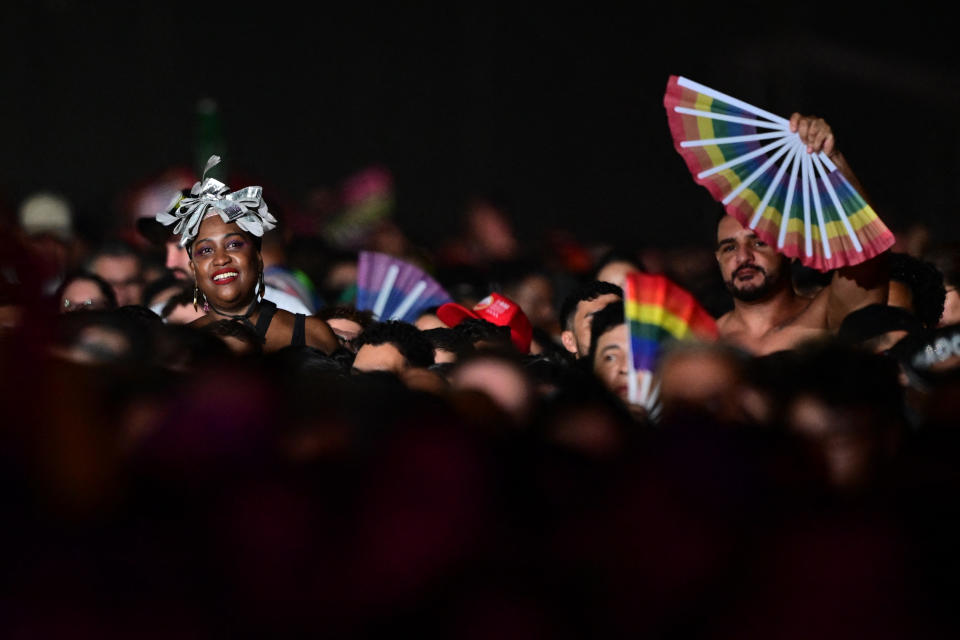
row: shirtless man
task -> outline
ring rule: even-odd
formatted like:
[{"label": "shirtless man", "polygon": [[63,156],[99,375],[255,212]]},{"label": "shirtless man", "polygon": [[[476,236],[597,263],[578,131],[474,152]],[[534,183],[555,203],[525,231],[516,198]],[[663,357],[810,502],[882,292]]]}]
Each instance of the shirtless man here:
[{"label": "shirtless man", "polygon": [[[717,320],[721,339],[756,355],[794,348],[804,341],[836,332],[845,316],[858,308],[875,303],[885,304],[888,292],[885,255],[851,267],[835,270],[831,283],[812,298],[801,297],[793,290],[789,268],[789,259],[758,238],[754,232],[730,216],[723,216],[718,225],[716,256],[726,288],[734,298],[734,309]],[[863,191],[842,155],[836,148],[832,131],[824,120],[795,113],[790,120],[791,131],[798,132],[809,153],[825,152],[851,184],[862,194]]]}]

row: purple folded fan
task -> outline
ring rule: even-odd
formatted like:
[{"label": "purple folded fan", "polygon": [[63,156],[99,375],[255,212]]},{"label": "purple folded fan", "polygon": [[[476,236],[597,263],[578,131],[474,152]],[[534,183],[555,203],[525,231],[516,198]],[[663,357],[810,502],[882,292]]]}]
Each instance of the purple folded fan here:
[{"label": "purple folded fan", "polygon": [[452,300],[448,293],[430,276],[416,266],[386,254],[363,251],[359,255],[356,308],[360,310],[371,310],[377,320],[400,320],[413,323],[424,309],[441,305]]}]

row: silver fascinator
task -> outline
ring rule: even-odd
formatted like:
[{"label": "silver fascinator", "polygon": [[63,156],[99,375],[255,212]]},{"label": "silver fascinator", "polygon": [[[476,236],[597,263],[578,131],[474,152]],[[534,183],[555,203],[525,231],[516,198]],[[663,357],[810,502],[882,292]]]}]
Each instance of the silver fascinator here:
[{"label": "silver fascinator", "polygon": [[179,245],[184,248],[197,236],[201,222],[207,217],[208,212],[217,213],[225,223],[236,222],[239,227],[255,236],[262,237],[265,231],[275,228],[277,221],[269,212],[266,204],[262,197],[262,188],[258,186],[250,186],[231,193],[225,184],[213,178],[206,178],[207,172],[222,161],[219,156],[214,155],[209,158],[200,181],[192,187],[190,196],[179,198],[166,210],[156,214],[155,219],[166,226],[175,225],[173,233],[180,236]]}]

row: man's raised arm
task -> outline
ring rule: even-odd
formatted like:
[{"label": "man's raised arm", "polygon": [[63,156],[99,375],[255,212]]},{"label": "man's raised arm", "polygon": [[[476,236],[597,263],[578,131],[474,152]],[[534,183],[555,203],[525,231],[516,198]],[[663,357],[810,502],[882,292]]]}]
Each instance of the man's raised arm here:
[{"label": "man's raised arm", "polygon": [[[852,311],[874,303],[886,304],[888,295],[889,275],[885,253],[857,265],[840,268],[835,271],[831,283],[822,294],[827,296],[826,318],[828,330],[836,331],[845,317]],[[808,154],[822,151],[827,155],[846,179],[869,204],[869,199],[855,175],[838,149],[832,128],[821,118],[794,113],[790,119],[791,131],[797,132],[806,145]]]}]

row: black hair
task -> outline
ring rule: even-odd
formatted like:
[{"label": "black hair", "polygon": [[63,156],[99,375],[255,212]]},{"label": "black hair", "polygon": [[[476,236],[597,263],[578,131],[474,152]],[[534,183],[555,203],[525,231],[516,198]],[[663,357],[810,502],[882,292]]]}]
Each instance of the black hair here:
[{"label": "black hair", "polygon": [[92,252],[87,260],[87,265],[92,266],[95,261],[102,257],[131,257],[137,260],[139,265],[142,261],[140,254],[132,247],[125,242],[117,240],[109,240],[101,245],[93,252]]},{"label": "black hair", "polygon": [[468,354],[473,351],[473,343],[465,339],[463,334],[451,328],[436,328],[427,330],[421,332],[424,337],[429,340],[434,349],[440,349],[455,353],[458,359]]},{"label": "black hair", "polygon": [[467,317],[453,328],[459,339],[475,347],[480,342],[489,342],[506,349],[514,349],[511,337],[510,327],[497,325],[482,319]]},{"label": "black hair", "polygon": [[902,283],[908,287],[911,293],[914,313],[926,328],[932,328],[937,325],[943,312],[946,293],[943,275],[934,264],[903,253],[891,253],[889,257],[890,279]]},{"label": "black hair", "polygon": [[584,301],[589,301],[597,298],[602,295],[613,294],[623,298],[624,294],[622,288],[614,284],[595,280],[586,283],[566,297],[560,308],[560,313],[559,318],[562,324],[562,329],[567,330],[572,330],[573,317],[579,304]]},{"label": "black hair", "polygon": [[252,328],[240,322],[230,319],[223,319],[208,323],[200,327],[201,331],[214,335],[221,339],[226,338],[235,338],[248,345],[254,354],[258,354],[262,353],[264,339]]},{"label": "black hair", "polygon": [[191,292],[187,287],[184,290],[171,297],[165,304],[161,311],[162,318],[166,319],[173,311],[177,306],[193,304],[194,298],[194,292]]},{"label": "black hair", "polygon": [[116,315],[127,317],[136,322],[142,327],[149,328],[162,324],[162,318],[147,306],[131,304],[117,308],[114,312]]},{"label": "black hair", "polygon": [[153,297],[170,288],[177,287],[186,291],[187,286],[183,281],[175,277],[172,273],[168,272],[159,278],[152,281],[145,286],[143,294],[143,301],[148,303]]},{"label": "black hair", "polygon": [[206,364],[220,362],[231,357],[231,351],[225,342],[211,333],[206,332],[190,325],[172,323],[174,324],[162,324],[155,333],[154,346],[154,360],[161,369],[172,370],[190,370]]},{"label": "black hair", "polygon": [[793,391],[794,397],[805,394],[814,396],[830,407],[861,407],[873,411],[875,416],[895,419],[903,414],[903,393],[898,380],[899,371],[896,360],[840,344],[835,340],[830,340],[813,345],[798,353],[787,384]]},{"label": "black hair", "polygon": [[[144,331],[142,321],[129,314],[120,314],[115,311],[92,311],[84,313],[63,314],[57,317],[55,343],[63,348],[81,350],[92,362],[118,364],[133,367],[140,366],[150,361],[152,354],[152,337]],[[106,330],[122,336],[126,344],[118,350],[96,339],[90,339],[87,330],[95,328]]]},{"label": "black hair", "polygon": [[620,325],[625,323],[625,315],[624,304],[621,300],[610,303],[593,315],[591,329],[591,338],[589,354],[587,361],[592,368],[599,338],[608,331],[615,328]]},{"label": "black hair", "polygon": [[115,294],[111,286],[101,277],[91,272],[84,270],[79,270],[71,273],[66,276],[54,294],[54,298],[58,306],[60,305],[64,292],[69,285],[78,280],[87,280],[93,282],[97,287],[106,300],[108,309],[114,309],[118,306]]},{"label": "black hair", "polygon": [[853,345],[860,344],[889,331],[904,330],[911,334],[921,332],[924,328],[916,315],[905,309],[881,304],[872,304],[856,310],[848,314],[843,320],[838,331],[838,337],[841,342]]},{"label": "black hair", "polygon": [[374,322],[372,310],[359,310],[347,305],[337,305],[323,308],[317,311],[314,315],[324,320],[337,319],[345,319],[357,323],[363,328],[370,326]]},{"label": "black hair", "polygon": [[602,269],[611,263],[616,262],[627,262],[632,264],[637,267],[639,271],[646,272],[646,267],[634,251],[616,247],[605,252],[597,262],[593,271],[594,280]]},{"label": "black hair", "polygon": [[555,360],[565,361],[571,359],[571,354],[562,345],[558,343],[548,331],[534,326],[532,333],[532,341],[539,345],[541,350],[542,355]]},{"label": "black hair", "polygon": [[373,346],[385,344],[390,344],[396,348],[412,367],[429,367],[434,362],[434,350],[432,344],[414,325],[400,321],[387,321],[383,322],[376,322],[367,327],[357,339],[356,344],[358,350],[368,344]]}]

